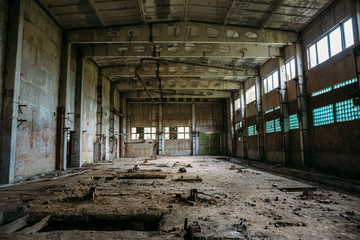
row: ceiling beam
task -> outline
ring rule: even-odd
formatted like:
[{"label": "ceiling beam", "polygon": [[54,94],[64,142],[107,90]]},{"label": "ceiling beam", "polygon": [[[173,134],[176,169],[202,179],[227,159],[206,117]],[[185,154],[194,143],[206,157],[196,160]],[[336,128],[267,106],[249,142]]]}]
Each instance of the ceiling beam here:
[{"label": "ceiling beam", "polygon": [[142,2],[142,0],[138,0],[138,2],[141,18],[143,23],[145,23],[145,12]]},{"label": "ceiling beam", "polygon": [[[182,44],[171,44],[170,48],[167,44],[156,44],[155,47],[157,54],[162,57],[185,57],[189,58],[193,57],[200,58],[210,57],[212,58],[216,57],[241,58],[271,58],[280,56],[280,47],[272,47],[264,45],[250,44],[202,44],[198,43],[194,44]],[[84,47],[82,52],[84,57],[137,57],[142,58],[149,57],[153,57],[153,52],[154,44],[98,44]]]},{"label": "ceiling beam", "polygon": [[[222,90],[220,91],[229,90],[238,90],[242,84],[239,82],[233,82],[225,81],[210,79],[205,80],[193,79],[185,79],[177,78],[165,79],[161,78],[161,86],[162,90]],[[131,79],[132,80],[114,80],[112,86],[122,91],[137,90],[141,90],[144,88],[139,81]],[[155,79],[142,79],[146,85],[148,90],[159,90],[159,83],[158,79],[154,78]]]},{"label": "ceiling beam", "polygon": [[[153,97],[154,98],[208,98],[230,98],[232,95],[231,91],[226,91],[206,90],[188,90],[182,91],[178,90],[164,91],[162,95],[161,95],[159,91],[150,90]],[[148,95],[147,94],[144,90],[136,90],[138,91],[126,92],[122,93],[122,96],[126,98],[131,98],[139,100],[140,99],[149,99]]]},{"label": "ceiling beam", "polygon": [[276,2],[274,7],[270,13],[268,15],[262,24],[260,28],[261,29],[263,29],[267,23],[268,23],[271,18],[277,11],[281,6],[284,0],[277,0],[277,2]]},{"label": "ceiling beam", "polygon": [[229,5],[228,11],[224,18],[223,22],[225,23],[223,24],[227,24],[227,20],[230,14],[230,12],[231,12],[235,2],[237,1],[233,0],[231,1],[231,5],[230,3]]},{"label": "ceiling beam", "polygon": [[103,27],[105,27],[106,26],[104,21],[101,16],[97,8],[96,7],[94,0],[88,0],[92,8],[98,19]]},{"label": "ceiling beam", "polygon": [[[200,43],[251,43],[276,45],[281,46],[291,44],[297,40],[297,34],[294,32],[266,29],[261,29],[245,27],[228,26],[212,24],[189,22],[180,22],[176,23],[155,23],[151,26],[158,33],[153,36],[153,43],[183,43],[187,42]],[[133,26],[122,26],[107,28],[87,29],[73,30],[67,31],[67,40],[71,43],[83,44],[94,43],[150,43],[149,38],[149,25],[135,25]],[[208,34],[210,32],[214,33],[218,30],[218,35]],[[188,36],[191,31],[194,35]]]},{"label": "ceiling beam", "polygon": [[[190,77],[213,78],[229,78],[237,77],[243,79],[240,77],[245,77],[254,76],[258,75],[258,70],[254,68],[239,68],[235,71],[223,69],[217,69],[209,67],[204,67],[173,63],[166,65],[161,64],[159,69],[161,77]],[[135,70],[136,66],[115,66],[113,67],[105,67],[101,69],[101,74],[111,77],[117,76],[128,77],[135,77]],[[144,65],[144,67],[138,70],[138,74],[142,76],[156,77],[156,67],[155,63],[150,65]]]}]

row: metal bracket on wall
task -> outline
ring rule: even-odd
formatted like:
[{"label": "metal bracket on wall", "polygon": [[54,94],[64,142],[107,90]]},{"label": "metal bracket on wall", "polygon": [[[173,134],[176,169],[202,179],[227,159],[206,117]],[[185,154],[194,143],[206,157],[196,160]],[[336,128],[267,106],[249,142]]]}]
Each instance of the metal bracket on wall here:
[{"label": "metal bracket on wall", "polygon": [[17,126],[18,129],[24,122],[27,122],[27,120],[21,119],[16,120],[19,122]]}]

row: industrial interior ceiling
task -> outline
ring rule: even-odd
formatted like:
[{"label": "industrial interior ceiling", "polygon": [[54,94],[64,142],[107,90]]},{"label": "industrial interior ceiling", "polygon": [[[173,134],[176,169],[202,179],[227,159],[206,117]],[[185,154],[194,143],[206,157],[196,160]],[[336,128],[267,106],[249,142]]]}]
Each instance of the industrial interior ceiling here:
[{"label": "industrial interior ceiling", "polygon": [[250,1],[238,0],[38,0],[61,27],[66,30],[66,36],[69,43],[80,46],[83,56],[91,58],[102,69],[100,74],[112,80],[112,86],[123,92],[133,94],[134,98],[171,97],[181,98],[186,97],[227,98],[234,91],[241,87],[242,82],[259,74],[258,68],[268,60],[282,54],[281,50],[283,46],[292,44],[297,41],[299,32],[333,2],[329,0],[254,0]]}]

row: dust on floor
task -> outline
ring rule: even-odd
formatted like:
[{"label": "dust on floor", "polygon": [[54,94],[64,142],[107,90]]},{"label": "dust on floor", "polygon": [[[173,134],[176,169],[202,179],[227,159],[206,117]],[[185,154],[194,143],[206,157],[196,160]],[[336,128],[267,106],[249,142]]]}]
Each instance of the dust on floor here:
[{"label": "dust on floor", "polygon": [[119,159],[112,164],[92,165],[73,170],[68,175],[56,176],[58,173],[47,174],[38,181],[0,188],[0,235],[0,239],[189,239],[360,239],[360,199],[356,196],[304,182],[252,169],[244,164],[235,164],[222,157],[197,156],[195,157],[170,157]]}]

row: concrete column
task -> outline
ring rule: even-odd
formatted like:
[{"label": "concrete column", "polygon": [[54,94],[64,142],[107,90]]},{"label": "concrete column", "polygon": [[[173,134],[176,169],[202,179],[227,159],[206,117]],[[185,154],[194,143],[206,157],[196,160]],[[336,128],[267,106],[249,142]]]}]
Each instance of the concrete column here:
[{"label": "concrete column", "polygon": [[131,132],[130,113],[131,109],[130,111],[130,104],[128,100],[126,103],[126,142],[129,142],[131,138]]},{"label": "concrete column", "polygon": [[72,46],[70,43],[66,43],[62,50],[62,64],[60,76],[59,104],[58,116],[60,120],[58,126],[58,132],[57,139],[58,137],[57,153],[57,157],[56,170],[66,170],[67,160],[67,132],[69,131],[68,122],[68,111],[67,107],[68,87],[71,75],[71,62]]},{"label": "concrete column", "polygon": [[159,144],[158,143],[159,150],[159,155],[163,155],[164,151],[164,144],[165,138],[163,126],[163,105],[162,103],[158,105],[159,107],[158,115],[159,114],[158,128],[159,136],[158,134]]},{"label": "concrete column", "polygon": [[309,140],[308,117],[307,108],[306,89],[305,80],[303,74],[303,67],[302,48],[301,44],[297,43],[295,44],[296,51],[296,60],[297,82],[297,94],[298,112],[299,124],[300,136],[301,158],[301,166],[304,167],[308,164],[309,156]]},{"label": "concrete column", "polygon": [[225,104],[226,111],[224,111],[224,121],[226,124],[225,128],[226,130],[225,143],[222,147],[224,148],[225,146],[224,153],[226,155],[232,155],[232,134],[233,136],[232,130],[232,126],[231,115],[232,107],[231,109],[232,104],[231,103],[233,102],[232,98],[228,98],[227,100],[226,98],[226,106]]},{"label": "concrete column", "polygon": [[241,140],[242,144],[242,156],[243,158],[247,158],[248,156],[248,144],[247,139],[248,141],[247,134],[247,129],[246,112],[245,93],[244,87],[244,83],[242,83],[242,85],[240,89],[240,99],[241,109],[242,125],[243,131]]},{"label": "concrete column", "polygon": [[196,107],[195,103],[192,103],[192,120],[191,131],[190,136],[192,140],[192,155],[195,156],[197,151],[196,152],[197,146],[196,148],[197,143],[196,138]]},{"label": "concrete column", "polygon": [[95,162],[101,162],[103,159],[103,154],[104,154],[103,150],[103,146],[105,143],[103,142],[102,123],[103,119],[102,96],[102,85],[104,76],[100,74],[99,74],[98,78],[97,93],[97,113],[96,138],[97,140],[95,144]]},{"label": "concrete column", "polygon": [[290,151],[291,151],[290,146],[291,148],[290,141],[289,117],[288,104],[288,93],[286,83],[286,71],[284,59],[283,57],[279,57],[279,67],[280,87],[280,89],[281,87],[279,99],[280,97],[280,106],[281,118],[282,140],[282,156],[283,164],[287,165],[290,161],[290,156],[291,158]]},{"label": "concrete column", "polygon": [[116,146],[115,145],[115,112],[114,103],[115,99],[114,94],[115,96],[115,90],[112,82],[111,81],[110,92],[110,121],[109,136],[109,140],[110,146],[109,144],[110,156],[110,161],[113,161],[114,159],[114,150]]},{"label": "concrete column", "polygon": [[84,73],[84,63],[85,59],[83,57],[79,57],[77,60],[77,72],[75,88],[75,111],[74,128],[75,134],[74,153],[75,159],[74,163],[74,167],[81,167],[82,165],[82,131],[83,103],[83,95]]},{"label": "concrete column", "polygon": [[262,86],[261,81],[259,76],[255,76],[255,85],[256,93],[257,113],[257,128],[258,136],[257,134],[258,142],[258,152],[259,160],[264,160],[265,156],[264,143],[264,123],[263,119],[262,102],[262,90],[261,92]]},{"label": "concrete column", "polygon": [[120,157],[125,157],[125,151],[126,133],[126,118],[127,114],[126,103],[126,98],[122,96],[121,97],[121,112],[123,115],[121,119],[120,139],[121,148],[120,153]]},{"label": "concrete column", "polygon": [[352,1],[353,5],[352,10],[353,21],[354,39],[355,45],[360,44],[360,1],[356,0],[354,0]]},{"label": "concrete column", "polygon": [[17,125],[18,111],[18,101],[20,89],[20,76],[21,72],[22,50],[24,19],[24,1],[20,0],[9,1],[9,21],[8,30],[6,59],[3,97],[2,102],[2,124],[1,129],[2,133],[1,150],[1,160],[0,183],[5,184],[14,182],[15,174],[16,148]]}]

